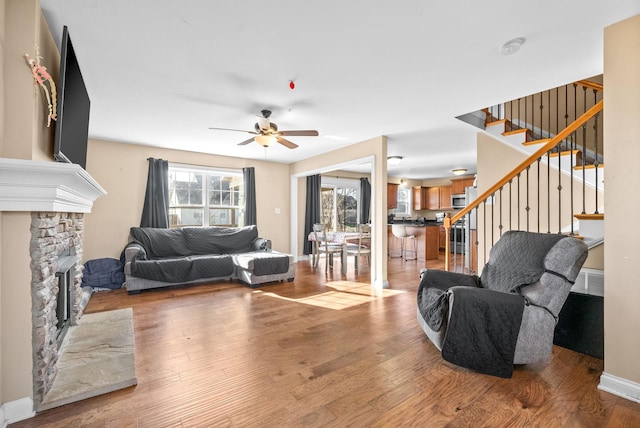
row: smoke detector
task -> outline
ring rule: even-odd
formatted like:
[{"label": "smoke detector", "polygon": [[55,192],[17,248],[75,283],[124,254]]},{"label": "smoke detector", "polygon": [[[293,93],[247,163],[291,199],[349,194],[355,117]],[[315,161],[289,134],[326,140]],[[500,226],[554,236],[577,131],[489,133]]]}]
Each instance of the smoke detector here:
[{"label": "smoke detector", "polygon": [[500,55],[511,55],[519,51],[522,45],[527,40],[521,37],[520,38],[516,38],[509,41],[500,46],[499,51]]}]

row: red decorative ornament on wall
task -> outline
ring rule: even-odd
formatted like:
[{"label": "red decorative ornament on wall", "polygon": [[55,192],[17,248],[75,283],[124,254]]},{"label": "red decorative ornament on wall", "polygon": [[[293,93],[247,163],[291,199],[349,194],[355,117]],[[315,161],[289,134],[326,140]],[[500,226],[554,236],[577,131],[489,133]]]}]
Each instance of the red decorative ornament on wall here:
[{"label": "red decorative ornament on wall", "polygon": [[289,86],[292,91],[295,87],[295,83],[292,81],[290,81]]}]

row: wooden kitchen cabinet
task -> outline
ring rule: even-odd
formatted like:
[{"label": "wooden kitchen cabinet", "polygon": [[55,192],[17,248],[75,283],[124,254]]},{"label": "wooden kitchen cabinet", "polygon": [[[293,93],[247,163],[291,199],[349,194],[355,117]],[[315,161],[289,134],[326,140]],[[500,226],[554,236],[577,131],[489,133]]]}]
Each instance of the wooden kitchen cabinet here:
[{"label": "wooden kitchen cabinet", "polygon": [[420,186],[414,186],[412,189],[413,206],[413,210],[423,210],[427,209],[427,188]]},{"label": "wooden kitchen cabinet", "polygon": [[439,228],[436,226],[424,226],[425,234],[425,252],[424,254],[425,260],[437,259],[439,254]]},{"label": "wooden kitchen cabinet", "polygon": [[427,188],[426,209],[432,210],[447,209],[451,209],[451,186],[442,186],[438,187],[431,187]]},{"label": "wooden kitchen cabinet", "polygon": [[440,191],[438,187],[428,187],[427,190],[426,205],[426,209],[433,210],[440,209]]},{"label": "wooden kitchen cabinet", "polygon": [[393,209],[397,208],[397,200],[398,184],[391,183],[387,183],[387,208],[389,209]]},{"label": "wooden kitchen cabinet", "polygon": [[464,194],[465,192],[465,188],[473,186],[475,180],[472,176],[471,178],[453,179],[451,179],[452,184],[451,189],[451,193],[454,194]]},{"label": "wooden kitchen cabinet", "polygon": [[451,200],[452,190],[451,186],[442,186],[438,189],[440,189],[440,208],[438,209],[452,209],[452,205]]}]

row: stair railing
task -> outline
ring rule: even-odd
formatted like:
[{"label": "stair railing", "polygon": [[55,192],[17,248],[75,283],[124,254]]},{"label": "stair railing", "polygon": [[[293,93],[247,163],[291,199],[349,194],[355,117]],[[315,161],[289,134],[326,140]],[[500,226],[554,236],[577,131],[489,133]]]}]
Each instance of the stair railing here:
[{"label": "stair railing", "polygon": [[[598,141],[601,137],[601,126],[598,125],[603,107],[603,100],[601,99],[557,133],[549,132],[548,137],[541,140],[542,146],[453,217],[446,216],[444,223],[447,235],[452,239],[445,239],[445,269],[473,273],[477,273],[479,254],[486,261],[490,249],[505,230],[525,230],[529,231],[567,233],[574,236],[574,212],[580,210],[585,214],[588,206],[598,212],[599,197],[603,190],[597,187],[598,180],[596,171],[596,185],[591,193],[585,190],[590,186],[585,183],[584,177],[586,166],[578,165],[577,143],[580,136],[585,148],[587,139],[595,141],[595,167],[598,171]],[[567,146],[570,151],[568,172],[563,171],[561,154]],[[582,194],[577,196],[574,190],[574,178],[579,178],[580,169],[582,174]],[[568,184],[570,192],[569,198],[563,198],[563,191]],[[456,233],[462,229],[466,233]],[[451,253],[452,244],[455,251]]]},{"label": "stair railing", "polygon": [[[536,140],[551,138],[574,121],[582,113],[602,99],[603,93],[603,85],[586,80],[581,80],[576,82],[565,85],[493,106],[485,110],[486,114],[485,123],[501,120],[505,121],[507,134],[522,132],[527,132],[529,139]],[[586,163],[593,164],[596,160],[602,163],[602,152],[597,149],[602,147],[602,133],[598,134],[599,140],[587,139],[575,141],[564,141],[556,147],[556,151],[568,150],[571,145],[575,146],[582,154]]]}]

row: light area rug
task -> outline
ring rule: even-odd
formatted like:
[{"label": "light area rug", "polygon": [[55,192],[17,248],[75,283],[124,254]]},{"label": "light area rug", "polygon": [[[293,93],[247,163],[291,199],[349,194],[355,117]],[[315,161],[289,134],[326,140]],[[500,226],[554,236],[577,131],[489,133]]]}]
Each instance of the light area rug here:
[{"label": "light area rug", "polygon": [[49,409],[128,387],[137,384],[135,365],[135,349],[133,329],[133,317],[131,308],[83,315],[76,326],[70,327],[61,349],[61,355],[58,361],[58,372],[50,390],[37,410],[40,411]]}]

